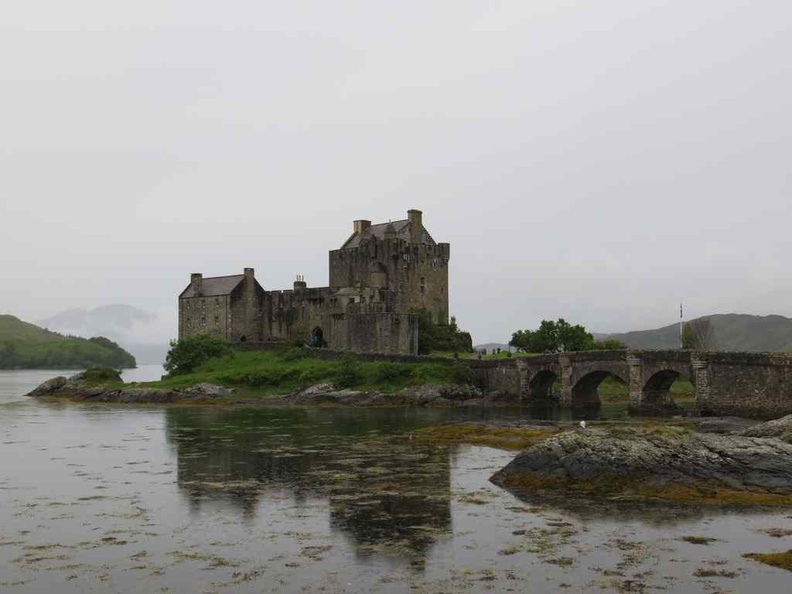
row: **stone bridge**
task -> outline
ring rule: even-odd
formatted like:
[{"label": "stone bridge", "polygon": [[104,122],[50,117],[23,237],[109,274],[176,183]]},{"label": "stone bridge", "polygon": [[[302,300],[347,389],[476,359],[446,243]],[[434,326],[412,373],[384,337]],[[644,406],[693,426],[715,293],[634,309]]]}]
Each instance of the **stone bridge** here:
[{"label": "stone bridge", "polygon": [[[702,414],[741,415],[760,417],[774,417],[792,413],[792,355],[777,353],[731,353],[723,352],[622,350],[580,352],[494,360],[472,360],[469,365],[485,387],[516,395],[526,404],[553,402],[565,407],[581,407],[596,406],[601,402],[596,388],[606,377],[615,376],[629,386],[631,412],[653,413],[676,408],[669,390],[680,375],[690,380],[694,387],[695,409]],[[555,393],[552,388],[557,381],[561,389]]]}]

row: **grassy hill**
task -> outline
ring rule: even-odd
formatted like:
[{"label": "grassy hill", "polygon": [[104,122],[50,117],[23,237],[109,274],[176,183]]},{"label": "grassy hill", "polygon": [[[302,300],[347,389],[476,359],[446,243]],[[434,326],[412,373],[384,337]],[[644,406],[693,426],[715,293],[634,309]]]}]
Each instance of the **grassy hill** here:
[{"label": "grassy hill", "polygon": [[[771,352],[792,352],[792,319],[778,315],[760,316],[741,314],[718,314],[700,317],[699,319],[710,321],[714,332],[714,342],[716,350],[726,351]],[[657,329],[614,334],[609,336],[625,343],[632,348],[655,349],[672,349],[679,348],[679,324],[673,324]]]},{"label": "grassy hill", "polygon": [[103,337],[98,337],[87,339],[61,335],[23,321],[11,315],[0,315],[0,369],[29,368],[52,368],[75,369],[99,366],[122,368],[136,367],[135,358],[115,343]]}]

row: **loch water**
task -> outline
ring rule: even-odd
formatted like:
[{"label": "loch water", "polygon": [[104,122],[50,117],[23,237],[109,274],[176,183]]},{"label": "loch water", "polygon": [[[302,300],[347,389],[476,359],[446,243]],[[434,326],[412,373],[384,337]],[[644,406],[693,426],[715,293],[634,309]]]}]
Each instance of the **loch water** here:
[{"label": "loch water", "polygon": [[[485,447],[430,445],[415,436],[419,428],[456,421],[531,418],[526,409],[308,408],[243,408],[92,405],[32,400],[22,394],[58,372],[0,372],[0,591],[5,592],[621,592],[790,592],[791,574],[743,557],[744,553],[792,550],[792,510],[744,512],[683,507],[573,504],[518,498],[488,482],[488,478],[515,454]],[[605,409],[602,415],[623,415],[623,409]]]}]

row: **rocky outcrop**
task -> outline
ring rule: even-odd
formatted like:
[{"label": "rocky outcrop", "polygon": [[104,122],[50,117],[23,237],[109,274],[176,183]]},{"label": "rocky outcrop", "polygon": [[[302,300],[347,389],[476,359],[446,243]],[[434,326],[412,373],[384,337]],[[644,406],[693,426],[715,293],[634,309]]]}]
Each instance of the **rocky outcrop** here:
[{"label": "rocky outcrop", "polygon": [[60,376],[46,381],[26,395],[33,397],[61,397],[73,400],[108,403],[171,403],[188,401],[193,402],[209,401],[216,398],[230,395],[232,391],[227,388],[210,384],[199,384],[183,391],[169,389],[133,387],[93,384],[86,380],[83,374],[78,374],[69,378]]},{"label": "rocky outcrop", "polygon": [[788,442],[792,443],[792,415],[788,415],[777,419],[755,425],[742,432],[742,436],[755,437],[776,437]]},{"label": "rocky outcrop", "polygon": [[407,388],[395,393],[388,393],[376,391],[359,391],[337,388],[331,384],[318,384],[289,395],[282,400],[287,403],[300,405],[321,404],[332,404],[352,406],[377,406],[400,405],[425,406],[449,406],[490,404],[491,400],[482,398],[482,392],[476,387],[464,385],[440,384],[428,384]]},{"label": "rocky outcrop", "polygon": [[602,487],[612,485],[613,489],[681,484],[720,485],[731,490],[756,490],[775,493],[792,493],[792,446],[779,440],[730,435],[692,433],[681,428],[665,428],[655,433],[626,428],[575,430],[551,438],[525,451],[492,477],[493,483],[507,487],[551,485],[561,489],[584,485]]},{"label": "rocky outcrop", "polygon": [[210,402],[219,398],[225,398],[224,403],[271,406],[286,405],[394,406],[399,405],[426,406],[452,406],[493,404],[492,397],[483,398],[479,388],[467,386],[427,384],[393,393],[374,391],[360,391],[337,388],[331,384],[318,384],[283,397],[244,398],[228,400],[234,393],[233,389],[208,383],[201,383],[181,390],[158,388],[149,388],[112,384],[108,385],[92,384],[79,375],[69,378],[59,377],[46,381],[27,395],[34,397],[62,397],[80,401],[130,403],[175,403],[179,402],[200,403]]}]

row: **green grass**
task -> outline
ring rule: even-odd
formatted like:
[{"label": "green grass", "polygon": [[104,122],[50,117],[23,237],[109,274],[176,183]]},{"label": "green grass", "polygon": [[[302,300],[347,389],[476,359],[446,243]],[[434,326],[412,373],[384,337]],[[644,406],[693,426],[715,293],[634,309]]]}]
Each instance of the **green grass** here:
[{"label": "green grass", "polygon": [[330,383],[340,387],[359,389],[375,389],[389,393],[406,387],[429,383],[448,384],[464,384],[470,381],[470,372],[467,367],[452,363],[406,363],[361,361],[351,356],[340,360],[325,360],[312,356],[300,348],[282,352],[264,351],[236,352],[223,357],[212,359],[197,368],[194,373],[174,376],[157,382],[147,382],[145,386],[180,389],[204,382],[242,389],[243,393],[267,396],[286,393],[320,383]]},{"label": "green grass", "polygon": [[[600,383],[597,390],[602,402],[625,402],[629,400],[629,387],[619,379],[614,376],[609,376]],[[678,378],[671,386],[670,391],[672,398],[676,401],[693,399],[694,395],[694,390],[691,382],[683,378]]]}]

